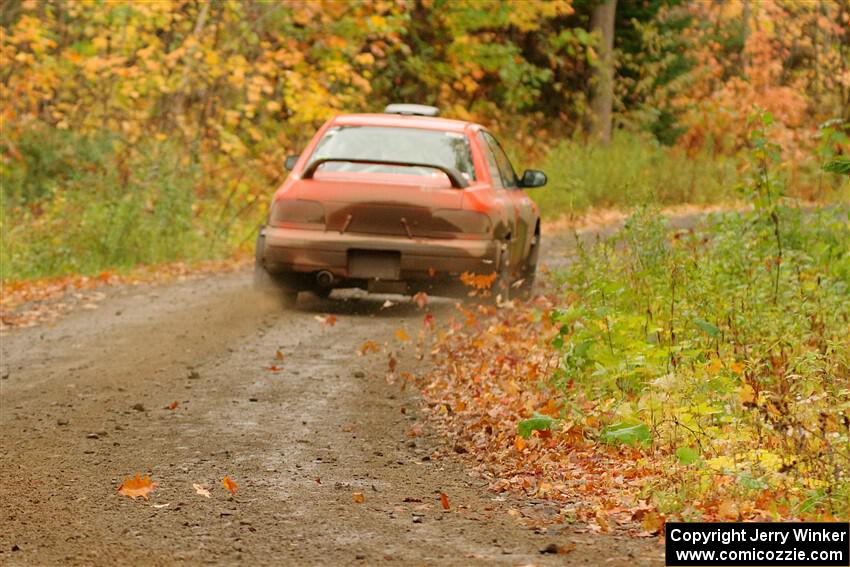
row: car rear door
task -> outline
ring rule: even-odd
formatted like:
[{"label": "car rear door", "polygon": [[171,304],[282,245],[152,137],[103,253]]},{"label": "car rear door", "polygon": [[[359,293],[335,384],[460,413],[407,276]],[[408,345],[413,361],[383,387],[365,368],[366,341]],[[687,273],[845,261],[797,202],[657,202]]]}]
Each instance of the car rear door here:
[{"label": "car rear door", "polygon": [[[481,134],[486,146],[485,155],[490,169],[492,161],[499,179],[499,184],[504,191],[509,205],[513,210],[513,221],[511,244],[511,265],[516,268],[525,257],[528,247],[530,232],[533,228],[534,218],[534,211],[532,202],[519,187],[518,180],[509,158],[493,135],[483,130]],[[495,174],[491,171],[491,178]]]}]

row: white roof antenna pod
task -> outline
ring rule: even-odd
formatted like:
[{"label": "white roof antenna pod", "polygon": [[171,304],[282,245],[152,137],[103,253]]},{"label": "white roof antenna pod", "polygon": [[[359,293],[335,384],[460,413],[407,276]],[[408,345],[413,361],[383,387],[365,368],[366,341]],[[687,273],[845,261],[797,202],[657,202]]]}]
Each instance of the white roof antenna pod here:
[{"label": "white roof antenna pod", "polygon": [[439,110],[437,107],[417,104],[389,104],[384,108],[384,113],[388,114],[411,115],[434,117],[439,116]]}]

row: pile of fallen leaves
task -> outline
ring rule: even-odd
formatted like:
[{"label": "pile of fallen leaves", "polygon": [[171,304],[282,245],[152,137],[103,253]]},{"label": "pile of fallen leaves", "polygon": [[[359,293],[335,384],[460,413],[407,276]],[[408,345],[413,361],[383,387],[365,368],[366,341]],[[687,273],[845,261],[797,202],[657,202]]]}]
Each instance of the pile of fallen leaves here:
[{"label": "pile of fallen leaves", "polygon": [[629,219],[620,235],[587,251],[580,247],[573,262],[552,277],[561,289],[531,302],[489,307],[464,307],[431,349],[435,364],[420,384],[428,405],[426,412],[458,453],[468,455],[493,490],[520,493],[533,500],[557,503],[556,511],[529,523],[579,522],[594,530],[622,529],[643,536],[662,532],[666,520],[840,520],[848,518],[850,454],[850,343],[847,335],[850,227],[845,211],[826,209],[820,212],[784,211],[784,258],[777,260],[772,236],[751,213],[721,215],[693,231],[672,231],[650,214]]},{"label": "pile of fallen leaves", "polygon": [[162,284],[214,274],[231,272],[244,268],[253,259],[242,256],[238,256],[228,259],[203,261],[195,263],[177,262],[148,266],[141,266],[127,273],[104,271],[95,276],[75,275],[28,280],[3,281],[0,285],[0,330],[18,327],[28,327],[54,320],[77,307],[91,309],[106,296],[100,290],[107,287],[122,285]]},{"label": "pile of fallen leaves", "polygon": [[[557,366],[559,355],[542,337],[551,337],[556,331],[545,314],[554,307],[552,298],[539,297],[532,303],[499,310],[482,307],[459,307],[460,315],[441,336],[432,352],[437,364],[421,384],[427,404],[426,411],[438,430],[454,441],[454,452],[465,454],[476,462],[475,469],[488,480],[493,491],[519,493],[529,498],[558,502],[558,513],[525,520],[531,526],[555,522],[584,523],[589,530],[606,532],[620,528],[636,534],[650,535],[660,532],[663,518],[648,504],[643,494],[654,483],[663,482],[663,473],[651,465],[638,450],[625,446],[616,447],[602,446],[587,435],[585,429],[594,421],[562,423],[557,427],[543,428],[561,416],[561,394],[547,385],[548,378]],[[531,418],[532,428],[519,426]],[[535,415],[542,425],[533,428]]]}]

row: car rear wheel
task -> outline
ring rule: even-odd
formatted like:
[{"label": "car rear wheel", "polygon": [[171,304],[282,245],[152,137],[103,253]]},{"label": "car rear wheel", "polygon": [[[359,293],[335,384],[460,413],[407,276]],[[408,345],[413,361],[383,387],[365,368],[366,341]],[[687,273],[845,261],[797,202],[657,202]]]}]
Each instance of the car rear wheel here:
[{"label": "car rear wheel", "polygon": [[509,249],[508,244],[504,243],[501,247],[499,262],[499,266],[496,277],[490,289],[491,295],[490,299],[494,304],[500,302],[506,302],[510,300],[512,279],[510,270]]},{"label": "car rear wheel", "polygon": [[536,276],[539,253],[540,235],[537,231],[533,237],[529,254],[522,272],[522,278],[521,283],[518,287],[518,295],[524,299],[529,299],[532,297]]},{"label": "car rear wheel", "polygon": [[253,285],[255,290],[277,297],[280,300],[282,307],[287,308],[293,307],[297,301],[298,291],[283,285],[275,277],[268,273],[263,264],[264,241],[265,237],[261,229],[260,233],[257,238],[255,249],[255,262],[253,278]]}]

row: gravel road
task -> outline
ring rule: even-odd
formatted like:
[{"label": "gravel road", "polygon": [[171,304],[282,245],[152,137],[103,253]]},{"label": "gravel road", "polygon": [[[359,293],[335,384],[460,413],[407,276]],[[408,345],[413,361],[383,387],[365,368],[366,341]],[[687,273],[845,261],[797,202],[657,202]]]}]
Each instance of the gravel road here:
[{"label": "gravel road", "polygon": [[[452,443],[419,429],[417,392],[386,382],[387,354],[357,356],[365,340],[394,345],[400,371],[421,366],[413,341],[400,344],[394,332],[403,327],[414,338],[422,327],[422,312],[409,302],[382,309],[386,297],[339,293],[326,300],[303,296],[297,308],[285,311],[250,290],[250,274],[244,272],[162,286],[111,288],[96,309],[81,309],[52,325],[19,330],[2,337],[0,372],[0,511],[0,563],[7,565],[187,565],[206,564],[285,565],[662,565],[663,548],[658,542],[554,529],[537,533],[521,526],[512,511],[530,504],[489,493],[481,480],[468,474],[461,456],[437,458]],[[159,485],[149,501],[129,499],[115,492],[124,476],[147,472]],[[560,264],[568,248],[566,236],[551,238],[545,262]],[[430,306],[439,325],[454,313],[453,302],[434,300]],[[239,485],[234,497],[221,486],[225,474]],[[332,327],[316,320],[328,313],[338,318]],[[210,499],[196,493],[193,483],[210,489]],[[448,495],[450,510],[442,509],[440,493]],[[552,554],[555,545],[569,553]]]}]

